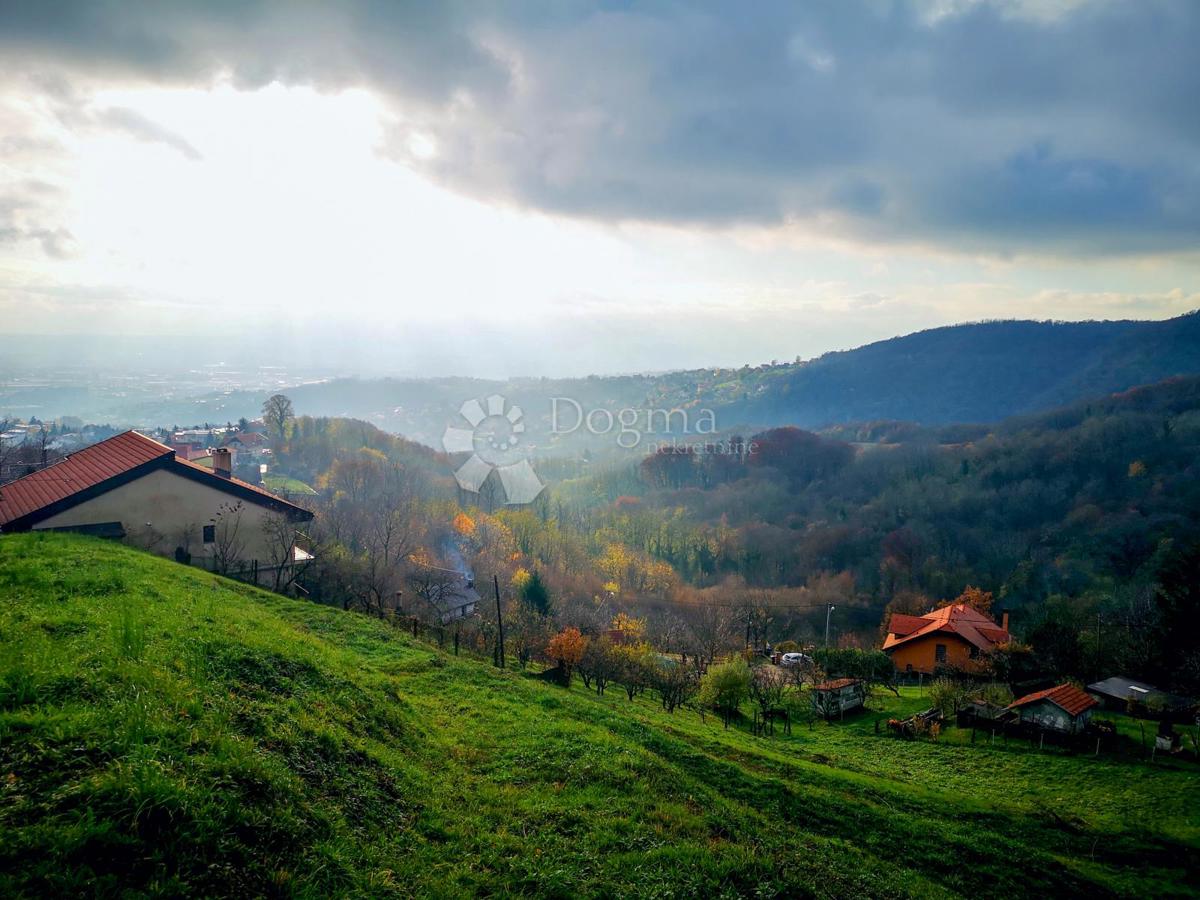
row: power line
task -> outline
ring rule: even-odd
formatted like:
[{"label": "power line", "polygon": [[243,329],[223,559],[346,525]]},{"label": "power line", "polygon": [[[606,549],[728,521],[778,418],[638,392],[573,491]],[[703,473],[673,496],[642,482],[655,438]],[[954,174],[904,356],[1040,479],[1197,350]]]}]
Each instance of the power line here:
[{"label": "power line", "polygon": [[[631,605],[652,605],[671,606],[688,609],[700,610],[711,607],[738,609],[773,610],[824,610],[830,605],[825,602],[807,602],[758,604],[751,602],[741,602],[719,601],[697,603],[693,602],[665,599],[637,598],[623,601]],[[869,607],[850,607],[865,609]]]}]

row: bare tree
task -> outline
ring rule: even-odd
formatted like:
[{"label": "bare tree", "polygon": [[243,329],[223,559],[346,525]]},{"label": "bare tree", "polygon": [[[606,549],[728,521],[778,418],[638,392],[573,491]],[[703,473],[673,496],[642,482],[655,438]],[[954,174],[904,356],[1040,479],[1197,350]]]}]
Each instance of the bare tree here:
[{"label": "bare tree", "polygon": [[7,440],[2,436],[11,428],[13,423],[11,419],[0,419],[0,485],[14,479],[15,475],[12,471],[12,462],[15,458],[20,442],[13,440]]},{"label": "bare tree", "polygon": [[744,591],[740,599],[737,618],[744,624],[749,645],[756,649],[764,647],[768,632],[775,619],[772,610],[772,595],[770,591],[759,589]]},{"label": "bare tree", "polygon": [[814,685],[825,680],[825,672],[812,657],[806,655],[797,662],[785,668],[788,680],[800,691],[805,684]]},{"label": "bare tree", "polygon": [[652,670],[651,683],[660,696],[663,708],[672,713],[679,707],[691,700],[699,688],[700,678],[699,666],[692,664],[670,664],[661,662]]},{"label": "bare tree", "polygon": [[765,727],[768,721],[773,721],[773,714],[781,709],[785,692],[788,686],[788,678],[784,671],[773,665],[764,664],[753,669],[750,685],[750,695],[759,708],[762,726]]},{"label": "bare tree", "polygon": [[458,597],[463,577],[456,572],[429,565],[413,564],[406,580],[410,591],[418,598],[424,602],[425,606],[413,609],[414,614],[421,615],[439,622],[448,603]]},{"label": "bare tree", "polygon": [[214,520],[213,563],[215,572],[228,576],[241,562],[245,547],[244,537],[240,535],[241,530],[243,505],[241,501],[231,504],[222,504]]},{"label": "bare tree", "polygon": [[296,541],[299,534],[294,522],[284,513],[272,513],[264,521],[262,527],[273,581],[272,589],[277,592],[282,592],[289,588],[307,567],[307,561],[300,565],[296,560]]},{"label": "bare tree", "polygon": [[717,604],[705,604],[698,607],[692,615],[688,625],[692,640],[693,652],[698,655],[706,666],[711,665],[719,654],[731,645],[732,619],[729,609]]}]

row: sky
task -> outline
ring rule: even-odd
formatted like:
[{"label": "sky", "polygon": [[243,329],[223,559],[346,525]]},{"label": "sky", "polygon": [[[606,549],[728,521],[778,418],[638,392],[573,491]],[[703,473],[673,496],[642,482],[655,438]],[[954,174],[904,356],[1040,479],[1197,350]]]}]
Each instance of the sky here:
[{"label": "sky", "polygon": [[517,376],[649,371],[805,358],[928,327],[985,319],[1168,318],[1200,307],[1200,5],[1192,0],[960,0],[781,3],[337,3],[0,2],[0,334],[97,338],[136,335],[176,348],[203,341],[274,363],[277,356],[361,374]]}]

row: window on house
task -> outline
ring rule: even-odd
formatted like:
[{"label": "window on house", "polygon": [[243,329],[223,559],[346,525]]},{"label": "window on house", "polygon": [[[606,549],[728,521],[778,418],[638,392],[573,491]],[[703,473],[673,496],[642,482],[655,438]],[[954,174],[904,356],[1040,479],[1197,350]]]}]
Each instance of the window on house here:
[{"label": "window on house", "polygon": [[939,663],[945,663],[947,659],[947,646],[940,643],[935,645],[935,660]]},{"label": "window on house", "polygon": [[203,525],[203,536],[202,534],[203,543],[208,544],[215,542],[215,525]]},{"label": "window on house", "polygon": [[912,673],[911,672],[913,671],[913,667],[911,663],[907,663],[909,664],[906,664],[906,672]]},{"label": "window on house", "polygon": [[969,655],[971,659],[977,659],[980,654],[979,648],[973,645],[970,648]]}]

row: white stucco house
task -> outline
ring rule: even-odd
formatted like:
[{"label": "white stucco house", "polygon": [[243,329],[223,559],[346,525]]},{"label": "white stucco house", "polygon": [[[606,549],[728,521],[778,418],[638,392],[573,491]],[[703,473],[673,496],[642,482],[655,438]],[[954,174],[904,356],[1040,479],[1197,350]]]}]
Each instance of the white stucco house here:
[{"label": "white stucco house", "polygon": [[309,557],[296,544],[296,528],[313,517],[311,512],[231,475],[231,456],[228,450],[214,450],[212,470],[183,459],[171,448],[134,431],[128,431],[69,455],[48,467],[0,487],[0,533],[46,530],[72,531],[123,540],[133,545],[226,574],[252,577],[265,584],[279,583],[276,573]]}]

